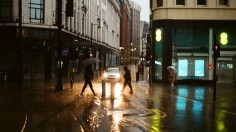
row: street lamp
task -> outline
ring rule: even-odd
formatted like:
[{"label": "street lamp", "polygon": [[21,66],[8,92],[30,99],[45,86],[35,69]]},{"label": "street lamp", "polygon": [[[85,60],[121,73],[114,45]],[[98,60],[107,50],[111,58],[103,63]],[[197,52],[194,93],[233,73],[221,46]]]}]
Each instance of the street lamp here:
[{"label": "street lamp", "polygon": [[131,63],[135,62],[133,61],[134,59],[134,53],[136,50],[137,49],[133,47],[133,43],[129,43],[131,44]]},{"label": "street lamp", "polygon": [[19,12],[19,26],[18,30],[19,28],[18,39],[18,43],[16,47],[17,50],[15,51],[17,52],[16,55],[16,74],[17,80],[16,78],[17,84],[17,86],[21,88],[23,87],[23,69],[22,54],[22,0],[19,0],[19,10],[18,8]]},{"label": "street lamp", "polygon": [[123,54],[124,50],[123,52],[124,48],[124,47],[121,46],[120,48],[121,54],[121,58],[120,58],[122,65],[124,62],[124,52]]},{"label": "street lamp", "polygon": [[131,47],[131,63],[133,63],[133,43],[130,43]]}]

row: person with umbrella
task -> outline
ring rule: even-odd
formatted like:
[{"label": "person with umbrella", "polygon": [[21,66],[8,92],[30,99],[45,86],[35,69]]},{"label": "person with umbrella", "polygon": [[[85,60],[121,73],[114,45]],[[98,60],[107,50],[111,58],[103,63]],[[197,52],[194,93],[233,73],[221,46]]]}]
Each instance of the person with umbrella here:
[{"label": "person with umbrella", "polygon": [[170,83],[170,92],[174,91],[175,89],[176,91],[176,88],[174,84],[174,82],[176,79],[176,75],[177,71],[174,66],[168,66],[167,69],[168,73],[169,72],[168,76],[168,80]]},{"label": "person with umbrella", "polygon": [[82,98],[83,96],[83,92],[84,92],[86,87],[87,87],[88,84],[90,88],[94,95],[94,96],[98,95],[94,92],[93,86],[91,81],[93,77],[93,75],[92,64],[87,64],[84,71],[84,80],[85,78],[83,89],[82,87],[82,91],[80,95]]},{"label": "person with umbrella", "polygon": [[133,92],[131,82],[131,76],[130,71],[127,66],[124,66],[125,73],[124,76],[125,82],[124,80],[123,88],[121,92],[124,92],[125,87],[128,85],[130,88],[130,92],[128,93],[133,94]]}]

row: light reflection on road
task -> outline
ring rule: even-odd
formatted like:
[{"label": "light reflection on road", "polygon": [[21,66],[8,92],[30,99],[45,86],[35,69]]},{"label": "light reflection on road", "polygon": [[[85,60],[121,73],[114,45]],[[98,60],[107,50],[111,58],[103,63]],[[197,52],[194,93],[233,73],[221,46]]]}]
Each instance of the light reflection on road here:
[{"label": "light reflection on road", "polygon": [[[107,129],[111,131],[127,131],[131,132],[136,131],[153,131],[157,132],[165,130],[169,130],[192,131],[211,131],[215,129],[221,131],[227,131],[229,127],[224,121],[226,118],[232,121],[236,120],[234,119],[235,113],[226,111],[218,110],[221,108],[217,105],[216,108],[211,108],[212,104],[209,95],[210,90],[204,87],[200,86],[191,86],[179,85],[176,91],[172,93],[166,91],[169,89],[159,88],[153,89],[149,94],[148,92],[149,90],[145,87],[141,87],[135,91],[133,95],[128,94],[128,92],[121,93],[122,85],[121,83],[115,83],[115,98],[112,100],[110,97],[110,83],[106,83],[106,91],[107,95],[105,100],[100,100],[100,106],[104,112],[104,116],[100,118],[106,118],[110,124]],[[102,125],[96,126],[97,128],[102,126]],[[229,117],[229,113],[232,116],[234,117]],[[140,97],[140,93],[146,93],[141,95]]]}]

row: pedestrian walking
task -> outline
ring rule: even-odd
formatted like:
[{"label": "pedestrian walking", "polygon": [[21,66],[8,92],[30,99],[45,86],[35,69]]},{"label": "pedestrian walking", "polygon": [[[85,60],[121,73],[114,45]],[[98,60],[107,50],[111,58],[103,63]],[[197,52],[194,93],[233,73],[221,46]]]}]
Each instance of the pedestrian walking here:
[{"label": "pedestrian walking", "polygon": [[128,85],[130,88],[130,92],[128,93],[133,94],[133,91],[131,83],[131,75],[130,71],[127,66],[124,66],[124,70],[125,72],[124,76],[123,76],[125,80],[124,81],[122,92],[124,92],[126,86]]},{"label": "pedestrian walking", "polygon": [[170,83],[170,92],[174,91],[175,89],[176,91],[176,88],[174,84],[175,80],[176,80],[176,76],[177,70],[172,66],[168,66],[167,69],[169,73],[168,76],[168,80]]},{"label": "pedestrian walking", "polygon": [[96,96],[96,92],[95,94],[91,80],[93,79],[93,75],[92,64],[88,64],[85,68],[84,73],[84,81],[85,79],[84,84],[82,91],[80,95],[83,97],[83,93],[85,90],[87,86],[88,84],[90,88],[94,95],[95,96]]},{"label": "pedestrian walking", "polygon": [[136,73],[136,84],[139,80],[139,69]]}]

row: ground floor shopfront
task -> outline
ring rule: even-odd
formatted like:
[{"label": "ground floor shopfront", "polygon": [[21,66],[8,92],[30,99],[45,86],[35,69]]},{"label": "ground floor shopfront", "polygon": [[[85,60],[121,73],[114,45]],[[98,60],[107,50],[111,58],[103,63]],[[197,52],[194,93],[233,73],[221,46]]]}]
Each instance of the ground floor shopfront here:
[{"label": "ground floor shopfront", "polygon": [[[53,78],[57,76],[57,68],[58,46],[57,31],[56,27],[54,28],[49,28],[23,27],[22,32],[21,44],[22,46],[22,59],[21,57],[23,67],[24,75],[23,75],[25,79],[39,78],[42,79],[49,79]],[[120,65],[120,50],[110,46],[107,44],[96,41],[86,36],[80,36],[67,31],[62,30],[62,39],[61,37],[62,45],[62,54],[62,76],[68,76],[70,68],[73,68],[76,73],[82,73],[84,67],[83,62],[86,58],[86,54],[91,51],[92,51],[93,56],[101,60],[102,61],[94,66],[95,75],[99,76],[106,67]],[[17,53],[17,46],[19,43],[17,35],[18,27],[0,27],[1,38],[0,53],[0,61],[1,81],[11,81],[15,80],[16,69]],[[75,49],[78,53],[77,57],[73,59],[70,58],[70,49]]]},{"label": "ground floor shopfront", "polygon": [[[212,50],[214,43],[214,34],[216,37],[216,42],[220,44],[221,51],[220,56],[217,60],[216,65],[216,73],[218,76],[218,82],[225,83],[229,83],[236,82],[236,37],[235,24],[234,26],[235,21],[192,21],[188,20],[184,21],[166,20],[162,20],[160,21],[154,21],[153,24],[154,26],[152,34],[152,38],[156,38],[152,40],[152,77],[153,81],[159,81],[168,82],[168,77],[167,66],[172,65],[176,67],[178,71],[176,77],[177,75],[177,80],[196,80],[211,81],[213,80],[214,64],[213,52]],[[222,39],[222,33],[226,33],[227,37]],[[226,39],[226,43],[221,40]]]}]

